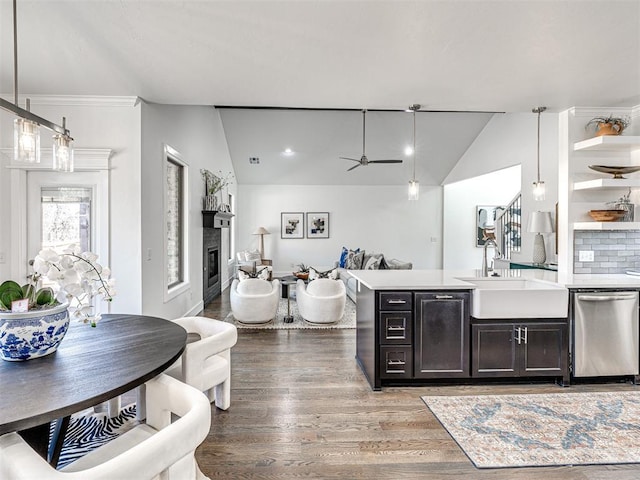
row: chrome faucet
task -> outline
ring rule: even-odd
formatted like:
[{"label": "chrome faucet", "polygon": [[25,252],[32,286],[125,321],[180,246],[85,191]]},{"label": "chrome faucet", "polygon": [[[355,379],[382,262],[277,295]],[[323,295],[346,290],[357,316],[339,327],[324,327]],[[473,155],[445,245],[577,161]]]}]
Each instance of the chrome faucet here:
[{"label": "chrome faucet", "polygon": [[[484,244],[483,252],[482,273],[482,277],[489,277],[489,270],[487,262],[487,247],[491,245],[494,247],[495,251],[494,255],[494,259],[500,257],[501,255],[496,242],[493,238],[488,238]],[[493,259],[491,269],[493,271]]]}]

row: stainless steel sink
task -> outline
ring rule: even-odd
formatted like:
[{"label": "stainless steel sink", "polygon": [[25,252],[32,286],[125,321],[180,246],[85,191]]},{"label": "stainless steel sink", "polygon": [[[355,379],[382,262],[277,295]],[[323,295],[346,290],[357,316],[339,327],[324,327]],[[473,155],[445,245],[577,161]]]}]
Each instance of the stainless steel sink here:
[{"label": "stainless steel sink", "polygon": [[553,318],[564,318],[568,316],[568,290],[558,285],[531,279],[523,279],[483,277],[484,278],[458,278],[469,283],[475,287],[472,294],[471,309],[471,316],[482,319]]}]

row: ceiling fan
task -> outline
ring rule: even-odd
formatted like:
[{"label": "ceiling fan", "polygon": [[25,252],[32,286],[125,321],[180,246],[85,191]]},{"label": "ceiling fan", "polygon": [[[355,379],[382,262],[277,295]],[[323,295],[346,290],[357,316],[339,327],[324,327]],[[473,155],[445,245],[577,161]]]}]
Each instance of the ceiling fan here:
[{"label": "ceiling fan", "polygon": [[356,162],[358,163],[347,170],[350,171],[360,166],[365,166],[374,163],[385,164],[398,163],[402,163],[402,160],[398,159],[374,160],[369,160],[365,153],[365,147],[366,125],[366,110],[362,109],[363,119],[363,150],[362,156],[358,159],[346,157],[339,157],[340,159],[344,159]]}]

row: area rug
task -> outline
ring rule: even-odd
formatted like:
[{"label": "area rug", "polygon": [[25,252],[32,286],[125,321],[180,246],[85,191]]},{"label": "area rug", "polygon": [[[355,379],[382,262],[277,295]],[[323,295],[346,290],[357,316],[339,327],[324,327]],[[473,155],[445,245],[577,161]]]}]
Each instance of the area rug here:
[{"label": "area rug", "polygon": [[280,299],[276,316],[276,318],[264,324],[245,324],[234,318],[232,313],[229,313],[225,319],[226,322],[233,323],[238,329],[282,329],[286,330],[295,329],[352,329],[356,327],[356,306],[354,302],[347,297],[345,308],[345,312],[341,320],[331,324],[314,324],[304,321],[299,313],[297,303],[294,299],[291,299],[290,309],[295,321],[289,323],[284,323],[284,316],[287,315],[287,299]]},{"label": "area rug", "polygon": [[574,393],[514,395],[458,396],[425,396],[421,398],[477,468],[485,468],[591,464],[640,463],[640,392],[606,392],[602,393]]},{"label": "area rug", "polygon": [[102,445],[112,440],[137,425],[136,414],[136,407],[135,403],[122,408],[119,415],[110,419],[106,413],[94,413],[93,409],[88,409],[76,414],[72,415],[64,441],[63,446],[57,468],[60,469]]}]

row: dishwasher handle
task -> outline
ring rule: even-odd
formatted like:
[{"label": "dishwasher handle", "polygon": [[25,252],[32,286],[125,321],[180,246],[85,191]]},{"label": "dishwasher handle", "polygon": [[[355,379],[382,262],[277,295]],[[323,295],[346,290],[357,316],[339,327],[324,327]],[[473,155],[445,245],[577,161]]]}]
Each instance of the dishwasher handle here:
[{"label": "dishwasher handle", "polygon": [[577,299],[581,301],[602,302],[606,301],[629,300],[635,300],[637,297],[637,293],[632,293],[622,294],[616,295],[608,294],[581,294],[577,295]]}]

